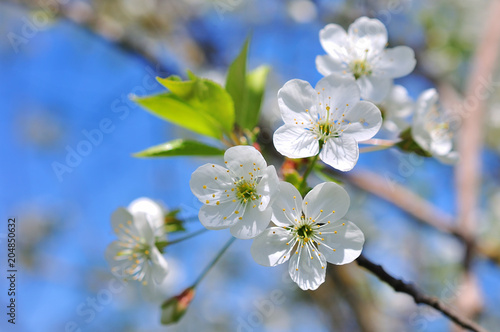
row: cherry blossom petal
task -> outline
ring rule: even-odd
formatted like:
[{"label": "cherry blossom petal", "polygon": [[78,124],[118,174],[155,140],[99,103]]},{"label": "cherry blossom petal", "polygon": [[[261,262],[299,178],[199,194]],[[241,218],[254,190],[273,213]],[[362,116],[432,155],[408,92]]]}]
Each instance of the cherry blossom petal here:
[{"label": "cherry blossom petal", "polygon": [[260,202],[258,206],[259,210],[263,211],[263,210],[267,209],[269,205],[275,197],[279,189],[279,179],[276,172],[274,166],[269,166],[263,171],[263,175],[257,186],[257,191],[260,197]]},{"label": "cherry blossom petal", "polygon": [[382,124],[382,118],[380,110],[371,102],[361,101],[346,113],[345,120],[343,120],[350,124],[344,129],[343,135],[352,137],[357,141],[363,141],[372,138],[379,130]]},{"label": "cherry blossom petal", "polygon": [[306,112],[306,108],[312,115],[316,106],[316,92],[308,82],[298,79],[294,79],[287,82],[278,92],[278,102],[283,121],[287,124],[294,124],[297,122],[309,123],[311,119],[311,115]]},{"label": "cherry blossom petal", "polygon": [[321,55],[316,57],[316,67],[319,73],[325,76],[332,74],[336,74],[354,78],[354,77],[350,69],[346,63],[340,60],[334,58],[329,55]]},{"label": "cherry blossom petal", "polygon": [[320,42],[324,50],[331,56],[337,60],[341,61],[345,53],[345,47],[349,47],[349,43],[346,31],[340,26],[336,24],[328,24],[320,31],[319,36]]},{"label": "cherry blossom petal", "polygon": [[154,229],[162,228],[164,225],[164,220],[166,212],[164,208],[158,203],[151,199],[144,197],[142,197],[135,200],[130,203],[127,209],[134,217],[138,217],[141,215],[147,215]]},{"label": "cherry blossom petal", "polygon": [[406,46],[397,46],[397,47],[389,49],[384,50],[379,61],[375,62],[373,70],[375,75],[381,77],[392,78],[396,78],[405,76],[409,74],[414,70],[416,63],[415,55],[414,51],[410,48]]},{"label": "cherry blossom petal", "polygon": [[358,159],[359,155],[359,151],[357,142],[352,138],[348,136],[344,136],[336,138],[329,138],[324,145],[319,155],[321,160],[332,167],[341,171],[348,171],[352,169],[355,165]]},{"label": "cherry blossom petal", "polygon": [[387,43],[388,38],[386,29],[383,23],[376,19],[372,19],[365,17],[360,17],[351,24],[348,29],[348,36],[353,43],[354,44],[360,44],[367,48],[383,49]]},{"label": "cherry blossom petal", "polygon": [[316,155],[319,151],[319,146],[318,137],[314,133],[309,130],[294,126],[285,124],[276,130],[273,137],[274,146],[281,154],[290,158],[304,158]]},{"label": "cherry blossom petal", "polygon": [[266,266],[275,266],[283,263],[289,260],[291,253],[292,248],[293,250],[292,236],[290,232],[282,228],[276,227],[272,227],[268,229],[254,239],[251,248],[251,253],[253,258],[258,264]]},{"label": "cherry blossom petal", "polygon": [[342,218],[348,211],[350,203],[350,198],[344,188],[332,182],[328,182],[326,183],[322,183],[316,186],[306,195],[302,204],[302,210],[307,218],[312,218],[315,222],[320,223],[334,222]]},{"label": "cherry blossom petal", "polygon": [[290,260],[289,267],[289,273],[293,281],[303,290],[315,290],[325,281],[326,269],[326,258],[311,246],[307,244],[302,246],[300,244],[297,249],[297,253],[293,254]]},{"label": "cherry blossom petal", "polygon": [[227,228],[232,226],[239,221],[239,217],[243,217],[244,210],[244,206],[239,202],[227,202],[225,203],[221,203],[218,205],[204,205],[200,208],[199,215],[199,219],[203,226],[208,229],[214,230],[218,230]]},{"label": "cherry blossom petal", "polygon": [[241,220],[238,220],[235,224],[230,227],[230,231],[233,236],[240,239],[250,239],[255,237],[264,231],[268,226],[271,220],[272,211],[269,209],[261,211],[256,207],[254,208],[250,202],[246,207]]},{"label": "cherry blossom petal", "polygon": [[111,223],[114,230],[120,240],[125,241],[129,241],[133,237],[139,238],[146,243],[154,242],[154,233],[149,223],[146,218],[134,218],[130,212],[124,208],[117,208],[113,213],[111,217]]},{"label": "cherry blossom petal", "polygon": [[347,264],[355,260],[361,254],[364,242],[364,234],[355,224],[349,221],[337,221],[337,222],[325,225],[326,226],[321,227],[321,235],[322,239],[318,247],[329,263],[340,265]]},{"label": "cherry blossom petal", "polygon": [[159,250],[158,250],[156,246],[152,246],[150,254],[151,266],[151,274],[156,284],[160,284],[165,278],[168,272],[168,264],[166,260]]},{"label": "cherry blossom petal", "polygon": [[229,191],[234,185],[234,180],[224,167],[213,164],[206,164],[201,166],[193,172],[189,184],[192,192],[202,203],[214,205],[219,200],[221,200],[221,195],[223,195],[225,190]]},{"label": "cherry blossom petal", "polygon": [[281,181],[279,184],[279,194],[276,198],[272,206],[272,213],[273,211],[272,221],[278,226],[289,226],[293,225],[295,219],[300,220],[302,212],[302,198],[298,190],[291,184],[287,182]]},{"label": "cherry blossom petal", "polygon": [[262,170],[264,170],[267,166],[267,164],[261,153],[251,146],[234,146],[225,151],[224,158],[227,168],[235,174],[239,178],[244,177],[244,179],[248,180],[259,176]]},{"label": "cherry blossom petal", "polygon": [[386,97],[390,91],[393,83],[391,78],[380,77],[372,75],[370,76],[362,76],[356,81],[361,91],[361,96],[363,99],[378,103],[382,101]]},{"label": "cherry blossom petal", "polygon": [[318,93],[319,100],[323,106],[323,109],[326,105],[330,106],[331,113],[341,114],[351,106],[351,107],[360,101],[360,91],[354,79],[350,77],[344,77],[333,74],[320,79],[315,88]]}]

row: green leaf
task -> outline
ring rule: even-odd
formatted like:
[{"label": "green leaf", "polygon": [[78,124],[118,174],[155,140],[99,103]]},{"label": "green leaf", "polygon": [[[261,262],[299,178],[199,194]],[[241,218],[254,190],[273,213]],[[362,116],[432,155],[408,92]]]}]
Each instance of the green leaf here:
[{"label": "green leaf", "polygon": [[235,122],[242,128],[252,130],[258,123],[261,105],[267,78],[270,68],[267,66],[261,66],[247,74],[247,66],[246,68],[249,43],[249,37],[245,42],[240,53],[230,66],[228,72],[226,83],[226,89],[233,99],[235,110]]},{"label": "green leaf", "polygon": [[171,93],[164,93],[145,97],[135,97],[133,100],[146,109],[155,115],[163,119],[190,130],[199,134],[219,139],[223,136],[223,129],[221,124],[209,114],[203,110],[196,107],[185,100]]},{"label": "green leaf", "polygon": [[246,68],[248,48],[249,42],[249,38],[247,38],[239,54],[230,66],[228,72],[226,80],[226,85],[225,87],[231,96],[233,100],[235,109],[235,119],[237,124],[243,127],[242,117],[241,116],[244,103],[246,87]]},{"label": "green leaf", "polygon": [[241,112],[237,113],[241,120],[241,124],[239,123],[242,127],[251,130],[258,124],[261,106],[264,94],[268,74],[271,69],[267,66],[260,66],[248,74],[246,80],[246,90],[245,101],[243,109]]},{"label": "green leaf", "polygon": [[140,152],[134,154],[135,157],[162,157],[185,156],[212,156],[223,155],[224,151],[218,148],[211,146],[205,144],[197,141],[189,140],[178,139],[158,145],[149,148]]},{"label": "green leaf", "polygon": [[[229,133],[233,130],[235,116],[234,111],[234,106],[233,101],[229,93],[220,85],[210,80],[196,77],[192,72],[187,72],[191,80],[185,81],[178,81],[177,77],[170,77],[165,79],[161,78],[156,79],[174,94],[181,99],[188,105],[195,110],[214,119],[216,125],[223,133]],[[191,121],[199,121],[196,117]]]},{"label": "green leaf", "polygon": [[167,78],[163,78],[157,77],[157,81],[168,89],[174,94],[183,99],[187,99],[191,98],[194,94],[195,81],[183,81],[177,76],[173,75]]}]

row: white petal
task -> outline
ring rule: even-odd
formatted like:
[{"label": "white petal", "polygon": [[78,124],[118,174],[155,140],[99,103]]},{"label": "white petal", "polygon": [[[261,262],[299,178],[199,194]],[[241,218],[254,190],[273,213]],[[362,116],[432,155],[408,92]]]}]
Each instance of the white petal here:
[{"label": "white petal", "polygon": [[260,175],[261,171],[267,167],[267,163],[261,154],[258,150],[251,146],[234,146],[225,151],[224,158],[227,168],[240,178],[242,176],[248,181],[252,176],[256,177]]},{"label": "white petal", "polygon": [[320,42],[324,50],[333,57],[337,57],[343,53],[346,47],[350,46],[349,45],[346,32],[342,27],[336,24],[329,24],[321,30],[319,34]]},{"label": "white petal", "polygon": [[392,87],[393,83],[392,79],[388,78],[378,77],[374,75],[368,76],[362,76],[356,81],[361,91],[361,96],[363,99],[371,101],[377,103],[381,102],[389,93]]},{"label": "white petal", "polygon": [[305,197],[302,205],[302,209],[304,212],[306,218],[311,218],[318,223],[326,223],[329,221],[333,223],[343,217],[348,211],[350,203],[350,198],[344,188],[337,184],[332,182],[325,183],[322,183],[314,187]]},{"label": "white petal", "polygon": [[353,77],[344,77],[333,74],[320,79],[314,89],[319,93],[318,97],[323,106],[329,105],[332,113],[342,114],[345,110],[360,101],[360,91]]},{"label": "white petal", "polygon": [[264,231],[268,226],[271,220],[272,211],[269,207],[267,210],[261,211],[256,207],[254,209],[253,205],[249,203],[241,217],[242,219],[237,221],[234,225],[230,227],[230,231],[233,236],[240,239],[250,239],[255,237]]},{"label": "white petal", "polygon": [[299,287],[304,290],[315,290],[325,281],[326,267],[326,261],[324,255],[319,255],[317,250],[313,252],[313,248],[306,243],[303,247],[299,245],[297,249],[298,254],[293,254],[289,264],[289,273],[293,281],[296,282]]},{"label": "white petal", "polygon": [[356,44],[362,44],[368,48],[380,49],[384,48],[388,40],[387,35],[387,31],[383,23],[376,19],[370,19],[366,17],[360,17],[351,24],[348,29],[348,37]]},{"label": "white petal", "polygon": [[415,55],[414,51],[410,48],[406,46],[398,46],[398,47],[387,49],[382,53],[381,57],[373,66],[373,71],[376,76],[390,78],[396,78],[400,77],[405,76],[412,72],[415,67],[416,63]]},{"label": "white petal", "polygon": [[289,231],[278,227],[273,227],[266,230],[254,239],[251,248],[251,253],[253,258],[258,264],[266,266],[275,266],[286,262],[290,257],[290,253],[293,248],[293,243],[290,242],[293,238]]},{"label": "white petal", "polygon": [[128,221],[133,221],[133,217],[132,215],[127,209],[123,208],[117,208],[113,213],[111,217],[111,224],[113,229],[117,235],[122,232],[121,229],[128,225]]},{"label": "white petal", "polygon": [[105,257],[107,261],[111,268],[112,273],[116,276],[120,278],[125,278],[125,270],[131,265],[131,261],[128,259],[130,255],[124,254],[120,254],[126,249],[121,242],[117,241],[113,241],[106,249],[105,253]]},{"label": "white petal", "polygon": [[406,88],[400,85],[394,85],[388,95],[380,105],[380,106],[384,111],[384,118],[383,123],[384,127],[390,131],[397,132],[403,131],[410,125],[406,120],[413,112],[414,108],[414,104],[412,100],[409,96]]},{"label": "white petal", "polygon": [[352,169],[355,165],[358,159],[359,155],[358,143],[352,138],[348,136],[344,136],[337,138],[329,138],[324,145],[320,153],[320,159],[324,162],[332,167],[341,171],[348,171]]},{"label": "white petal", "polygon": [[119,239],[123,241],[127,241],[132,236],[136,236],[140,238],[140,241],[145,241],[147,244],[154,240],[154,233],[150,225],[145,218],[135,218],[129,211],[124,208],[117,208],[113,213],[111,217],[111,223],[113,228]]},{"label": "white petal", "polygon": [[349,263],[355,260],[361,254],[364,242],[364,236],[362,231],[353,223],[349,221],[337,221],[339,222],[328,224],[321,228],[321,237],[324,239],[318,247],[321,252],[329,263],[340,265]]},{"label": "white petal", "polygon": [[131,202],[128,207],[129,212],[133,215],[136,216],[140,214],[148,214],[150,221],[155,229],[160,228],[164,226],[164,219],[166,211],[162,205],[151,199],[146,197],[141,197]]},{"label": "white petal", "polygon": [[257,194],[261,195],[260,202],[258,206],[261,211],[265,210],[268,206],[275,198],[279,190],[279,179],[276,172],[274,166],[269,166],[263,171],[263,175],[257,187]]},{"label": "white petal", "polygon": [[[239,201],[233,203],[233,202],[222,203],[219,205],[211,206],[213,205],[204,205],[200,208],[199,215],[199,219],[203,226],[208,229],[214,230],[218,230],[227,228],[235,224],[239,219],[244,211],[244,207]],[[235,213],[236,210],[239,213]]]},{"label": "white petal", "polygon": [[273,213],[272,220],[277,226],[289,226],[293,224],[295,219],[300,220],[302,213],[302,199],[301,195],[297,189],[291,184],[287,182],[281,181],[279,184],[279,193],[276,198],[276,199],[272,205],[272,209]]},{"label": "white petal", "polygon": [[316,67],[319,73],[325,76],[332,74],[345,75],[354,78],[354,77],[350,69],[346,63],[334,58],[329,55],[321,55],[316,57]]},{"label": "white petal", "polygon": [[295,122],[299,122],[309,123],[311,119],[310,115],[306,113],[306,109],[312,111],[316,104],[316,92],[308,82],[298,79],[294,79],[287,82],[278,92],[278,102],[283,121],[287,124],[295,124]]},{"label": "white petal", "polygon": [[152,264],[151,267],[151,273],[154,280],[156,284],[160,284],[165,278],[168,272],[168,263],[164,257],[157,248],[156,246],[151,247],[150,259]]},{"label": "white petal", "polygon": [[[234,185],[234,180],[224,167],[212,164],[206,164],[201,166],[196,170],[193,173],[189,182],[190,188],[194,195],[204,204],[214,205],[217,201],[221,199],[221,196],[227,189],[230,194],[230,190]],[[216,197],[213,197],[214,193]]]},{"label": "white petal", "polygon": [[444,156],[451,152],[451,151],[453,147],[453,143],[451,139],[451,137],[443,137],[443,139],[436,140],[432,140],[431,143],[429,152],[433,155],[436,156]]},{"label": "white petal", "polygon": [[380,110],[371,102],[361,101],[346,113],[344,121],[350,123],[344,130],[343,135],[348,135],[353,138],[358,142],[372,138],[379,130],[382,124],[382,118]]},{"label": "white petal", "polygon": [[448,154],[440,156],[440,155],[433,156],[441,162],[448,165],[452,165],[457,163],[459,159],[459,154],[455,151],[453,150],[448,153]]},{"label": "white petal", "polygon": [[143,297],[149,301],[151,302],[155,302],[158,297],[159,293],[158,292],[159,285],[155,282],[152,273],[147,273],[144,278],[143,282],[146,282],[146,284],[142,283],[142,289],[141,287]]},{"label": "white petal", "polygon": [[314,156],[319,153],[319,142],[315,134],[308,130],[295,126],[286,124],[275,131],[273,138],[273,142],[276,149],[279,152],[283,155],[290,158],[302,158]]}]

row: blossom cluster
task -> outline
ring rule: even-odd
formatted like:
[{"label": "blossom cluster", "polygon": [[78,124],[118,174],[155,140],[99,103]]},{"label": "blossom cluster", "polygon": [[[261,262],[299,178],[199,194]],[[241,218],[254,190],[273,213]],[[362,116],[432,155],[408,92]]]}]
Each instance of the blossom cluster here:
[{"label": "blossom cluster", "polygon": [[[283,156],[294,159],[311,157],[311,168],[318,159],[328,166],[343,172],[352,170],[360,157],[358,143],[368,141],[376,135],[382,126],[392,132],[410,133],[411,140],[424,151],[447,163],[456,160],[450,126],[439,105],[437,92],[433,89],[424,91],[415,103],[402,85],[394,85],[394,79],[407,75],[414,70],[416,62],[413,50],[405,45],[386,49],[388,39],[386,27],[379,20],[362,17],[351,24],[347,31],[337,24],[330,24],[320,31],[319,39],[326,54],[316,57],[316,69],[324,76],[313,88],[308,82],[298,79],[289,80],[278,92],[277,100],[284,124],[275,131],[273,138],[274,147]],[[189,184],[192,192],[202,204],[198,216],[202,225],[209,230],[228,229],[235,238],[247,240],[252,239],[251,253],[256,263],[267,266],[274,266],[288,262],[290,278],[303,290],[315,290],[324,282],[327,263],[338,265],[350,263],[360,256],[365,239],[363,232],[353,223],[344,218],[349,209],[350,199],[345,189],[333,182],[321,183],[308,191],[305,173],[300,184],[281,181],[274,166],[268,164],[258,149],[252,146],[236,145],[225,150],[223,165],[208,163],[198,168],[192,175]],[[143,200],[115,211],[111,221],[118,239],[108,247],[107,257],[114,273],[120,273],[121,278],[138,280],[144,285],[156,286],[164,280],[168,270],[166,261],[160,251],[165,240],[164,220],[165,210],[151,200]],[[410,127],[406,119],[412,115],[414,119]]]}]

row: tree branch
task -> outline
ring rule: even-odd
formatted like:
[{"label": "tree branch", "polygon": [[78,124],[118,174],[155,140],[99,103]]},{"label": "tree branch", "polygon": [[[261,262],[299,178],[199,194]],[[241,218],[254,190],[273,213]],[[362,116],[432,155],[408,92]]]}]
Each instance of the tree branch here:
[{"label": "tree branch", "polygon": [[355,261],[359,264],[358,265],[366,269],[393,288],[397,292],[405,293],[411,296],[416,304],[424,304],[434,308],[450,319],[452,321],[461,327],[477,332],[488,332],[486,330],[471,320],[462,316],[441,302],[438,298],[429,296],[423,293],[412,284],[404,282],[403,280],[393,277],[381,266],[372,262],[362,255]]},{"label": "tree branch", "polygon": [[476,243],[471,234],[454,225],[454,218],[441,210],[428,201],[424,199],[407,188],[394,182],[389,183],[386,179],[379,175],[370,171],[364,170],[354,172],[350,174],[342,174],[328,170],[328,172],[359,188],[386,200],[408,213],[421,222],[443,233],[451,235],[455,237],[475,252],[479,253],[495,264],[500,265],[500,252],[495,248],[487,248]]}]

